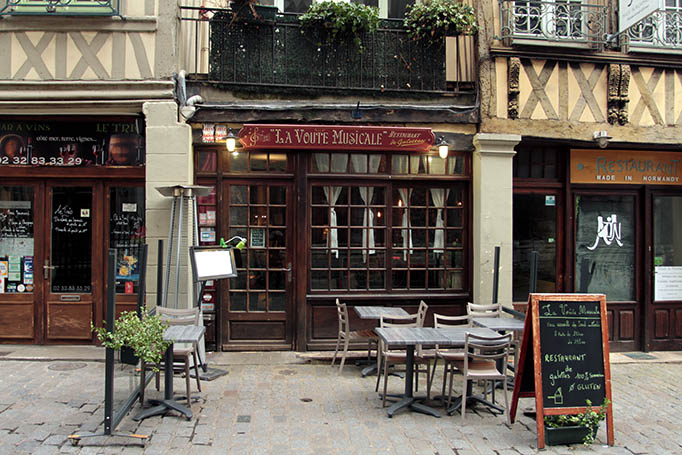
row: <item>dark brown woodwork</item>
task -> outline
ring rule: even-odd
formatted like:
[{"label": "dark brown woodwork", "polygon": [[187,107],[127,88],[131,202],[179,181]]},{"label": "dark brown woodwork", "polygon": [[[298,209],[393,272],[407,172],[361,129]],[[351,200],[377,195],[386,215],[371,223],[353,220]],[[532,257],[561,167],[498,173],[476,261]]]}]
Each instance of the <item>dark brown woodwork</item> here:
[{"label": "dark brown woodwork", "polygon": [[682,309],[675,309],[673,315],[674,313],[674,325],[673,323],[674,331],[674,337],[678,339],[682,338]]},{"label": "dark brown woodwork", "polygon": [[634,317],[634,310],[623,310],[619,312],[619,340],[634,340],[635,336]]},{"label": "dark brown woodwork", "polygon": [[31,302],[30,304],[0,304],[0,314],[4,315],[0,319],[0,337],[8,339],[33,339],[35,329],[34,324],[34,307]]},{"label": "dark brown woodwork", "polygon": [[654,318],[655,324],[654,337],[657,339],[663,339],[669,337],[669,331],[668,329],[669,325],[669,311],[666,309],[658,309],[654,311]]},{"label": "dark brown woodwork", "polygon": [[89,340],[93,337],[90,328],[90,323],[93,317],[92,304],[88,302],[86,303],[52,303],[48,305],[47,312],[47,337],[51,340],[67,340],[72,339]]},{"label": "dark brown woodwork", "polygon": [[281,341],[286,339],[287,333],[286,325],[284,321],[237,321],[231,320],[229,326],[230,340],[240,341],[244,340],[248,341],[258,340]]}]

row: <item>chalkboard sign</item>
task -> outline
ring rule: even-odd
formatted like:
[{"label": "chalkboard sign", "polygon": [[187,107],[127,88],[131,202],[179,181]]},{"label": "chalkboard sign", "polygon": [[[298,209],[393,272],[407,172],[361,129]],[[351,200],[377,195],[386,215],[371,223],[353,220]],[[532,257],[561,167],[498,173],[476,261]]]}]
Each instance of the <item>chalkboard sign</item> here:
[{"label": "chalkboard sign", "polygon": [[538,448],[544,448],[544,415],[577,414],[585,411],[588,399],[596,408],[608,399],[607,416],[607,437],[609,446],[614,444],[608,340],[605,296],[601,294],[530,294],[519,361],[517,367],[514,392],[510,409],[510,419],[514,421],[519,397],[535,397],[538,438]]}]

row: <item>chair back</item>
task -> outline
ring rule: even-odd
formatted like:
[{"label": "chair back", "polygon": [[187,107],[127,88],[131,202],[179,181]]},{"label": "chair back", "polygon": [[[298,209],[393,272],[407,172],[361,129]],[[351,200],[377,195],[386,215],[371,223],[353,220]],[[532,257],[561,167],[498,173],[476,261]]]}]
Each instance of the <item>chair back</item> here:
[{"label": "chair back", "polygon": [[500,303],[492,304],[476,304],[469,302],[467,304],[467,313],[470,323],[472,318],[500,317],[502,313],[502,307]]},{"label": "chair back", "polygon": [[[468,362],[478,360],[493,361],[503,359],[504,361],[503,365],[506,365],[508,361],[509,349],[511,345],[512,335],[508,334],[491,337],[483,336],[467,333],[465,339],[465,350],[468,354],[468,358],[465,356],[465,371]],[[499,374],[504,374],[504,370]]]},{"label": "chair back", "polygon": [[[433,314],[434,320],[434,328],[444,328],[460,326],[470,326],[468,315],[452,316],[443,315],[435,313]],[[440,350],[439,345],[436,343],[435,348],[437,351]]]},{"label": "chair back", "polygon": [[424,327],[424,323],[428,309],[428,305],[423,301],[425,300],[421,300],[420,303],[417,314],[417,327]]},{"label": "chair back", "polygon": [[349,330],[349,319],[347,307],[346,303],[341,303],[337,297],[336,303],[338,319],[339,333],[348,334]]},{"label": "chair back", "polygon": [[156,314],[158,314],[160,319],[170,325],[199,325],[200,319],[200,309],[197,307],[186,309],[176,309],[158,306],[156,308]]}]

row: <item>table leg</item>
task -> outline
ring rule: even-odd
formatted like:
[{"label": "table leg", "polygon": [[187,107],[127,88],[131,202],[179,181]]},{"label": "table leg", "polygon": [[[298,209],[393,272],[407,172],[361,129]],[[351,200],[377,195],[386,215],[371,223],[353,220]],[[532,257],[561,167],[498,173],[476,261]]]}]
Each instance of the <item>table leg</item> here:
[{"label": "table leg", "polygon": [[398,411],[407,407],[415,411],[436,417],[440,417],[440,413],[432,408],[416,401],[413,395],[414,360],[414,346],[406,346],[406,363],[405,384],[404,393],[402,399],[392,405],[387,409],[387,413],[390,418]]},{"label": "table leg", "polygon": [[155,406],[140,413],[132,419],[138,421],[156,415],[163,415],[169,410],[173,410],[182,414],[189,420],[194,416],[190,409],[180,404],[173,399],[173,345],[171,344],[167,349],[165,353],[164,386],[164,400],[149,400],[150,403]]},{"label": "table leg", "polygon": [[467,399],[466,403],[468,409],[469,408],[478,403],[482,404],[488,407],[492,410],[498,411],[500,414],[504,414],[504,409],[501,407],[493,403],[488,401],[481,397],[473,395],[471,381],[468,381],[467,384],[465,395],[462,395],[453,399],[451,406],[446,411],[449,416],[457,412],[461,409],[461,404],[463,399]]}]

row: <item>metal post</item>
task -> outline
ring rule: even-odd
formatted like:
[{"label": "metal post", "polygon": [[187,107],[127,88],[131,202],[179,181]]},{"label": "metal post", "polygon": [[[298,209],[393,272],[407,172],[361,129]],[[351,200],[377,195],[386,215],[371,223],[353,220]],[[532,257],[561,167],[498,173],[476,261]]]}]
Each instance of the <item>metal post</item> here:
[{"label": "metal post", "polygon": [[163,240],[159,238],[158,242],[157,261],[157,297],[156,302],[157,306],[162,306],[163,302],[164,289],[163,284]]},{"label": "metal post", "polygon": [[[105,374],[104,435],[112,435],[113,402],[114,396],[114,348],[106,348],[105,361]],[[107,296],[106,319],[106,329],[110,332],[114,332],[115,306],[115,279],[116,249],[108,249],[107,272]]]},{"label": "metal post", "polygon": [[138,291],[137,306],[136,308],[138,317],[141,318],[142,316],[142,309],[144,306],[145,297],[146,293],[146,273],[147,261],[148,247],[146,243],[141,246],[139,265],[140,263],[140,273],[138,283]]},{"label": "metal post", "polygon": [[170,265],[172,254],[173,239],[174,235],[175,225],[175,216],[177,200],[174,195],[171,207],[171,215],[169,233],[169,240],[167,252],[167,267],[166,271],[165,282],[162,306],[167,307],[168,293],[169,286],[170,282]]},{"label": "metal post", "polygon": [[500,246],[496,246],[494,252],[494,267],[493,282],[492,303],[494,304],[498,302],[499,273],[500,250]]},{"label": "metal post", "polygon": [[537,292],[537,279],[538,257],[538,251],[530,251],[530,276],[529,289],[529,293],[533,293]]}]

